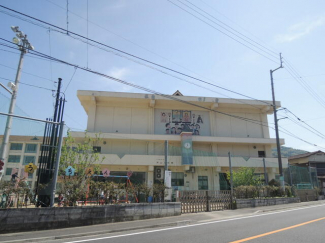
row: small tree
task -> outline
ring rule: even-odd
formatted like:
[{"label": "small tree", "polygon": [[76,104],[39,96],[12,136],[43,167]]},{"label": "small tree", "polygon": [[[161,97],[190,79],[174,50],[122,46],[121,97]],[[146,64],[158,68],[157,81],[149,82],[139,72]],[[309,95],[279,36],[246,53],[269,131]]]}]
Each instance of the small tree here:
[{"label": "small tree", "polygon": [[[260,180],[255,176],[255,168],[242,167],[237,170],[238,171],[233,171],[233,185],[234,187],[243,186],[257,186],[261,184]],[[230,172],[228,172],[227,174],[227,178],[230,182]]]},{"label": "small tree", "polygon": [[[99,164],[106,158],[100,157],[98,151],[94,150],[94,146],[101,140],[97,134],[95,138],[90,138],[86,133],[84,140],[80,143],[76,143],[75,139],[71,137],[70,132],[64,141],[61,152],[59,171],[60,179],[59,183],[60,183],[58,192],[64,195],[66,200],[66,204],[72,205],[76,205],[76,201],[86,197],[88,192],[90,183],[92,179],[91,174],[86,173],[87,168],[92,168],[93,171],[99,171]],[[65,171],[68,166],[72,166],[75,170],[74,176],[66,176]]]},{"label": "small tree", "polygon": [[28,184],[27,183],[25,178],[21,179],[19,179],[8,181],[1,181],[0,184],[0,190],[2,193],[2,197],[5,197],[6,199],[4,203],[3,207],[6,208],[10,207],[13,198],[17,198],[17,208],[19,205],[19,198],[24,198],[26,197],[31,199],[33,194],[33,193]]},{"label": "small tree", "polygon": [[157,201],[162,202],[164,200],[165,196],[167,196],[166,188],[168,188],[162,183],[158,183],[154,184],[152,189],[153,191],[153,196],[156,202]]},{"label": "small tree", "polygon": [[148,202],[148,198],[151,194],[152,192],[152,188],[146,184],[145,183],[138,186],[138,188],[140,193],[137,194],[143,193],[145,196],[145,201]]}]

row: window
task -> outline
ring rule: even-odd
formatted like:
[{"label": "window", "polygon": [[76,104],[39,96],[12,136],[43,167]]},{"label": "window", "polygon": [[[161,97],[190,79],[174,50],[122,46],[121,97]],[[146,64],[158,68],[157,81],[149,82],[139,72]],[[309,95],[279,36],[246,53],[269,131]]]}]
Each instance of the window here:
[{"label": "window", "polygon": [[10,150],[22,150],[23,144],[21,143],[11,143],[10,148]]},{"label": "window", "polygon": [[230,190],[230,183],[227,177],[227,174],[225,173],[219,173],[219,178],[220,190]]},{"label": "window", "polygon": [[22,157],[19,155],[9,155],[8,160],[8,162],[13,163],[20,163],[20,159]]},{"label": "window", "polygon": [[32,173],[28,173],[28,179],[32,179],[34,174]]},{"label": "window", "polygon": [[12,168],[6,168],[6,174],[4,175],[11,175],[12,171]]},{"label": "window", "polygon": [[184,173],[182,172],[172,172],[171,181],[171,185],[174,186],[184,186]]},{"label": "window", "polygon": [[206,176],[198,176],[198,190],[208,190],[208,177]]},{"label": "window", "polygon": [[258,157],[266,158],[265,157],[265,151],[258,151]]},{"label": "window", "polygon": [[99,146],[93,146],[93,149],[94,153],[101,153],[101,147]]},{"label": "window", "polygon": [[30,163],[33,163],[34,165],[35,161],[35,156],[24,156],[24,160],[23,164],[26,165]]},{"label": "window", "polygon": [[37,144],[26,144],[25,151],[25,153],[36,153],[37,149]]}]

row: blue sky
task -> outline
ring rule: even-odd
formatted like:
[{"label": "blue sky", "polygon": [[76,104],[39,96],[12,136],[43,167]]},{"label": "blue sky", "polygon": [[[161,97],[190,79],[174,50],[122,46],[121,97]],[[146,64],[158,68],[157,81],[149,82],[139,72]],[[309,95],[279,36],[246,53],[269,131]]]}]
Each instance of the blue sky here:
[{"label": "blue sky", "polygon": [[[322,134],[325,117],[323,100],[325,88],[324,79],[325,75],[323,59],[324,55],[325,5],[324,1],[270,0],[223,1],[201,0],[135,0],[131,1],[121,0],[88,0],[88,37],[111,46],[215,84],[258,99],[271,100],[270,70],[279,67],[277,53],[283,53],[285,68],[274,72],[276,98],[281,104]],[[200,88],[130,60],[99,49],[86,44],[70,37],[35,25],[7,15],[0,12],[0,37],[10,41],[14,35],[9,26],[17,25],[25,32],[36,50],[66,61],[128,81],[170,95],[179,89],[184,95],[243,98],[217,88],[198,83],[206,88]],[[46,78],[42,79],[23,72],[21,82],[56,90],[55,84],[51,81],[61,77],[67,100],[65,115],[65,121],[72,130],[82,130],[86,128],[87,117],[76,96],[77,90],[95,90],[125,92],[143,92],[139,90],[79,70],[57,63],[36,59],[27,54],[22,71]],[[67,29],[67,0],[1,0],[0,4],[59,26]],[[51,116],[54,102],[51,91],[28,86],[21,84],[16,105],[30,116],[42,119]],[[69,0],[68,29],[87,37],[87,0]],[[9,49],[0,45],[0,78],[14,79],[19,55],[4,51]],[[288,119],[279,121],[282,128],[307,141],[325,148],[324,139],[297,125]],[[286,146],[313,151],[323,148],[308,145],[302,141],[280,132],[280,136],[286,139]],[[242,40],[228,32],[230,26],[237,35],[243,34],[253,40],[260,49],[252,48],[273,60],[273,62],[241,44]],[[202,16],[187,7],[184,3],[194,8],[194,4],[209,14],[210,20],[204,19],[208,24],[199,20]],[[310,91],[319,94],[318,102],[299,83],[306,82]],[[293,75],[300,78],[295,79],[289,74],[287,60],[299,74]],[[2,100],[9,96],[4,90],[0,89]],[[179,5],[197,17],[192,16],[172,3]],[[279,118],[289,116],[283,111],[279,111]],[[262,51],[272,50],[273,57]],[[230,38],[216,29],[220,29],[236,40]],[[5,84],[9,81],[1,79],[1,83]],[[273,123],[272,115],[268,122]],[[70,85],[66,88],[71,79]]]}]

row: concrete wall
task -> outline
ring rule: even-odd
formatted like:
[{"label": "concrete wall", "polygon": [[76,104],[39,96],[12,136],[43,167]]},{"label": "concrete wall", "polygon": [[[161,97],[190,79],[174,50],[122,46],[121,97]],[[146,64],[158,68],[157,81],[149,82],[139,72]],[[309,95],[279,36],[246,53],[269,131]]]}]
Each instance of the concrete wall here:
[{"label": "concrete wall", "polygon": [[236,201],[237,209],[254,207],[267,206],[277,205],[284,204],[295,203],[299,203],[300,201],[299,197],[295,197],[297,198],[279,198],[261,199],[236,199]]},{"label": "concrete wall", "polygon": [[302,202],[309,201],[314,201],[318,199],[318,196],[316,190],[312,189],[299,189],[301,190],[297,190],[298,197],[299,197]]},{"label": "concrete wall", "polygon": [[181,215],[181,203],[141,203],[139,204],[107,205],[103,206],[66,207],[54,208],[38,208],[12,209],[0,210],[0,233],[4,233],[28,231],[72,227],[97,224],[146,219]]}]

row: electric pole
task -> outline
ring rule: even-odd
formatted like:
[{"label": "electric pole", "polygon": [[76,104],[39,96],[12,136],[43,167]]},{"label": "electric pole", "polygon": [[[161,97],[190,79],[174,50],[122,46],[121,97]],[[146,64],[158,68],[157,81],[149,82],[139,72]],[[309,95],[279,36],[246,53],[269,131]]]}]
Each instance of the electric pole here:
[{"label": "electric pole", "polygon": [[275,101],[274,87],[273,78],[273,72],[277,71],[278,69],[283,68],[283,65],[281,53],[280,54],[280,67],[277,68],[273,70],[270,70],[271,83],[272,91],[273,106],[274,116],[275,126],[276,138],[277,148],[278,160],[280,179],[280,185],[283,190],[284,188],[284,181],[282,165],[281,149],[280,144],[278,127],[278,123],[276,106]]},{"label": "electric pole", "polygon": [[[22,70],[24,56],[28,51],[29,50],[34,50],[34,48],[30,43],[27,38],[27,34],[26,36],[22,31],[20,31],[18,26],[12,26],[11,29],[15,32],[17,37],[13,37],[13,43],[17,45],[21,53],[15,80],[15,84],[11,83],[9,83],[12,90],[11,102],[10,103],[8,115],[13,115],[14,113],[19,84],[21,73],[21,68]],[[2,160],[6,165],[6,161],[7,162],[5,157],[7,153],[8,149],[10,133],[11,133],[12,120],[12,116],[8,116],[7,119],[5,130],[0,153],[0,160]],[[0,181],[4,173],[0,172]]]}]

